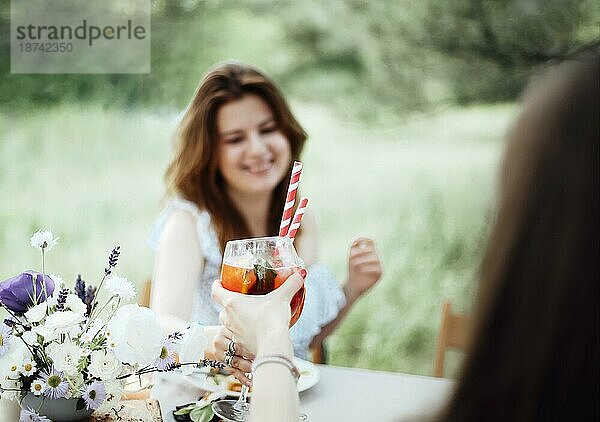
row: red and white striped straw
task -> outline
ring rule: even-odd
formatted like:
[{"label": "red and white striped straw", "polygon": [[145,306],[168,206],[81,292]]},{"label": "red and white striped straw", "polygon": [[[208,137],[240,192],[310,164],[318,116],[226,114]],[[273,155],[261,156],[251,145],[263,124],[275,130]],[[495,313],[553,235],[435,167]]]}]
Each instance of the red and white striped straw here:
[{"label": "red and white striped straw", "polygon": [[293,219],[288,232],[288,237],[293,240],[300,226],[301,221],[305,212],[308,202],[308,198],[302,197],[294,215]]},{"label": "red and white striped straw", "polygon": [[300,161],[295,161],[293,165],[290,181],[287,192],[286,200],[280,226],[279,236],[283,237],[287,235],[292,219],[293,209],[298,188],[303,165]]}]

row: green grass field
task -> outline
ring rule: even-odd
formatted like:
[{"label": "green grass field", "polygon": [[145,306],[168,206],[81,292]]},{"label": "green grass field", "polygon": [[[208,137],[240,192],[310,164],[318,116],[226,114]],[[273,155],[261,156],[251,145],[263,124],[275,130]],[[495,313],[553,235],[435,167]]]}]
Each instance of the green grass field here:
[{"label": "green grass field", "polygon": [[[302,187],[319,219],[321,235],[321,256],[344,281],[347,250],[354,237],[365,234],[375,238],[384,263],[384,278],[355,308],[328,343],[329,361],[333,364],[424,374],[431,374],[441,299],[449,296],[459,308],[468,310],[472,300],[476,270],[485,245],[485,237],[493,210],[497,167],[504,145],[502,140],[516,109],[513,104],[448,110],[436,114],[415,116],[379,129],[343,120],[317,105],[295,104],[294,109],[310,136],[303,159],[305,163]],[[29,268],[41,269],[40,255],[28,245],[31,233],[39,228],[51,228],[60,238],[59,245],[47,255],[47,272],[60,274],[70,284],[79,272],[89,282],[98,283],[111,247],[119,243],[123,249],[117,273],[139,284],[151,275],[153,258],[145,240],[160,207],[164,188],[163,174],[170,157],[176,114],[114,111],[99,108],[63,107],[24,115],[0,117],[0,279],[5,279]]]}]

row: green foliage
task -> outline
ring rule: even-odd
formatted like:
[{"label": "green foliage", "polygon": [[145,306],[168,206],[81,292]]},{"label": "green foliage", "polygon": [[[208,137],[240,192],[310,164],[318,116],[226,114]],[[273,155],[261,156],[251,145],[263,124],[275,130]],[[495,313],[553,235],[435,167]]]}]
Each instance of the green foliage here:
[{"label": "green foliage", "polygon": [[458,0],[450,2],[429,1],[420,44],[441,52],[451,61],[447,68],[454,95],[458,102],[491,101],[514,99],[521,91],[532,69],[553,60],[560,60],[583,44],[598,38],[598,32],[591,29],[597,26],[600,10],[597,2],[577,0],[538,0],[516,1],[472,0]]},{"label": "green foliage", "polygon": [[9,0],[0,0],[0,95],[0,106],[6,110],[34,108],[63,103],[98,103],[105,107],[127,108],[137,106],[167,109],[181,109],[186,105],[202,75],[216,62],[235,59],[261,67],[292,96],[307,101],[326,101],[343,115],[368,119],[380,119],[382,115],[430,109],[434,106],[456,103],[491,102],[515,99],[533,70],[550,59],[565,55],[582,44],[598,38],[597,24],[600,19],[600,6],[592,0],[424,0],[420,1],[306,0],[260,0],[244,1],[156,0],[152,2],[151,55],[152,72],[146,75],[102,74],[10,75],[9,62]]},{"label": "green foliage", "polygon": [[174,412],[174,414],[179,416],[188,415],[192,422],[208,422],[213,418],[214,414],[210,405],[210,403],[203,403],[201,404],[195,403],[188,406],[182,408]]},{"label": "green foliage", "polygon": [[[89,366],[90,362],[89,356],[85,355],[80,358],[77,365],[77,369],[79,372],[83,372],[86,371],[88,366]],[[91,349],[94,350],[96,349]]]}]

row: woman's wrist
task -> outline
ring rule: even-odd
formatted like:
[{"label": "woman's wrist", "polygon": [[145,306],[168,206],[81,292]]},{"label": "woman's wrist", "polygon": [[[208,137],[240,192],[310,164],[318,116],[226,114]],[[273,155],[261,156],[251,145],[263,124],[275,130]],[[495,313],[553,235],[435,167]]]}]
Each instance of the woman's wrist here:
[{"label": "woman's wrist", "polygon": [[288,327],[279,327],[268,332],[264,332],[257,336],[257,357],[267,355],[280,354],[291,358],[293,355],[293,350]]},{"label": "woman's wrist", "polygon": [[345,285],[344,283],[343,290],[346,300],[346,304],[353,304],[358,298],[360,296],[352,286],[351,282],[347,281]]},{"label": "woman's wrist", "polygon": [[287,312],[284,312],[279,309],[275,310],[273,309],[269,312],[267,317],[261,319],[256,326],[255,334],[256,332],[257,342],[262,338],[270,336],[272,334],[279,334],[283,333],[287,334],[289,331],[289,322],[291,317],[289,305],[285,304]]}]

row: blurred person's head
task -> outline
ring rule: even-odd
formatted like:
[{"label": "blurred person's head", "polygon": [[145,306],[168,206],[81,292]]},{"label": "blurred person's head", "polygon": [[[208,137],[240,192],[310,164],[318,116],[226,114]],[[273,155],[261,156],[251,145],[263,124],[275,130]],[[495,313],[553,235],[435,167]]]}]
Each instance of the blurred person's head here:
[{"label": "blurred person's head", "polygon": [[246,224],[232,201],[232,196],[269,196],[271,201],[268,227],[270,234],[277,235],[287,188],[287,178],[294,160],[298,160],[307,135],[292,114],[282,94],[272,81],[257,70],[239,63],[226,63],[215,66],[200,82],[179,126],[177,150],[166,174],[169,191],[195,203],[211,214],[222,248],[229,239],[251,236]]},{"label": "blurred person's head", "polygon": [[499,208],[481,270],[479,296],[474,314],[475,324],[471,344],[461,371],[457,387],[444,416],[447,421],[509,421],[598,420],[599,357],[598,268],[599,244],[599,81],[600,69],[598,56],[567,61],[534,82],[523,97],[523,109],[510,135],[502,169]]}]

